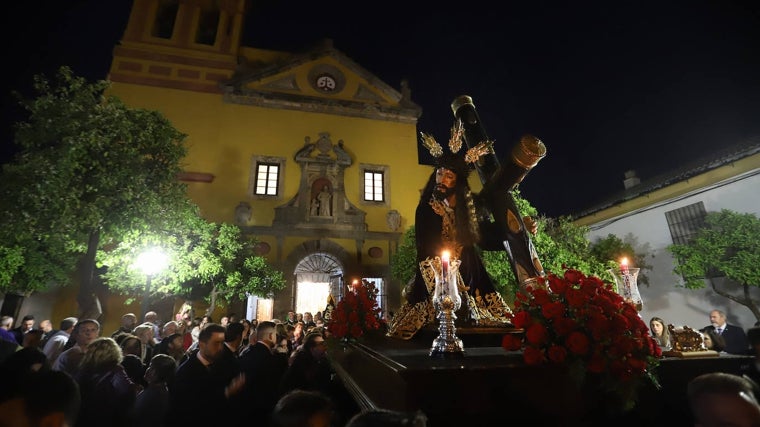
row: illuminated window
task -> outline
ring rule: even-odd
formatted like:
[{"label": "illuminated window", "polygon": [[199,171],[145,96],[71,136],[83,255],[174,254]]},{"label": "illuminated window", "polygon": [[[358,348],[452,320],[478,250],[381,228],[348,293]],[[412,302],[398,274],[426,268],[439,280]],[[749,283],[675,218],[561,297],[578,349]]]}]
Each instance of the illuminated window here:
[{"label": "illuminated window", "polygon": [[364,171],[364,201],[375,201],[382,202],[384,199],[384,193],[383,189],[384,175],[382,171]]},{"label": "illuminated window", "polygon": [[360,166],[362,183],[361,184],[361,201],[366,204],[376,204],[389,205],[388,194],[388,186],[389,166],[362,164]]},{"label": "illuminated window", "polygon": [[283,176],[285,159],[276,157],[254,156],[251,165],[251,171],[249,189],[251,195],[258,198],[279,198],[283,191]]},{"label": "illuminated window", "polygon": [[277,196],[277,186],[279,175],[279,165],[275,164],[260,163],[257,165],[255,194],[260,195],[268,195]]}]

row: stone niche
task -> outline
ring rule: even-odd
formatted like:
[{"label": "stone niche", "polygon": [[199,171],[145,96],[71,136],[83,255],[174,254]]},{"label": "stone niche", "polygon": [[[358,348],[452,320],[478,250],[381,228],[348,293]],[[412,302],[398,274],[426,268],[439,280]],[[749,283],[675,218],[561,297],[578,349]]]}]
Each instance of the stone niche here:
[{"label": "stone niche", "polygon": [[307,135],[304,146],[295,154],[295,162],[300,166],[301,176],[298,192],[286,203],[275,208],[273,227],[326,228],[339,230],[366,231],[367,227],[365,220],[366,213],[350,202],[345,193],[344,180],[344,170],[354,162],[345,150],[343,141],[339,140],[337,144],[333,144],[329,133],[323,131],[315,142]]}]

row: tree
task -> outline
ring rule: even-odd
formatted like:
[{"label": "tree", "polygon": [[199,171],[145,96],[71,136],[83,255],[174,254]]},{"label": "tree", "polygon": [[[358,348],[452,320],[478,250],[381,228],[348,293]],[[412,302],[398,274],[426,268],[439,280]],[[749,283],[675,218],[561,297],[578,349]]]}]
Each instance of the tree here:
[{"label": "tree", "polygon": [[390,263],[391,265],[391,273],[393,278],[398,280],[405,285],[414,279],[417,267],[416,254],[415,225],[408,227],[402,236],[402,240],[396,253],[392,254]]},{"label": "tree", "polygon": [[[567,216],[556,219],[540,216],[536,208],[520,195],[519,190],[514,190],[515,205],[523,216],[530,216],[537,219],[538,229],[535,236],[531,236],[539,258],[545,271],[562,274],[566,266],[609,280],[604,263],[593,256],[589,247],[588,228],[574,225]],[[505,251],[484,251],[483,256],[485,267],[496,283],[500,285],[504,296],[510,301],[519,288],[515,275],[512,271]]]},{"label": "tree", "polygon": [[186,210],[171,227],[152,233],[133,232],[128,234],[114,247],[99,254],[98,265],[108,268],[104,276],[109,288],[126,295],[139,295],[146,284],[146,276],[136,268],[134,262],[140,252],[150,247],[159,247],[167,254],[170,261],[168,267],[153,278],[150,296],[155,297],[200,295],[208,298],[210,305],[206,314],[213,313],[219,299],[229,302],[236,298],[241,300],[249,295],[268,297],[286,285],[282,272],[272,267],[265,258],[256,253],[257,238],[242,233],[239,227],[231,224],[207,222],[192,210]]},{"label": "tree", "polygon": [[[689,289],[704,289],[708,282],[715,293],[750,309],[760,322],[760,312],[757,301],[752,295],[752,287],[760,287],[760,232],[760,219],[754,214],[737,212],[725,209],[718,212],[709,212],[705,218],[705,227],[699,230],[693,240],[687,244],[673,244],[667,248],[676,258],[675,272],[683,277],[685,287]],[[738,283],[742,289],[741,295],[734,295],[718,285],[715,278],[723,277],[734,283]]]},{"label": "tree", "polygon": [[646,272],[652,268],[647,262],[649,254],[649,248],[647,244],[637,252],[638,244],[637,239],[630,233],[622,239],[613,234],[609,234],[604,238],[597,238],[591,245],[591,253],[596,259],[607,262],[609,268],[615,269],[619,268],[619,261],[624,257],[630,260],[630,265],[640,268],[637,283],[648,285],[650,281]]},{"label": "tree", "polygon": [[[33,86],[38,96],[33,99],[22,99],[21,103],[28,113],[28,119],[18,125],[14,140],[20,149],[13,162],[3,166],[0,194],[4,202],[0,212],[4,218],[0,234],[0,255],[20,252],[24,262],[14,270],[8,269],[1,275],[0,290],[17,292],[28,292],[71,283],[74,270],[80,287],[78,299],[81,314],[99,316],[94,310],[95,258],[106,242],[113,242],[132,230],[158,228],[186,205],[185,185],[177,180],[181,160],[185,154],[184,135],[173,127],[159,112],[129,108],[116,98],[102,96],[110,84],[104,80],[92,83],[73,75],[69,68],[61,66],[53,83],[42,76],[35,76]],[[0,268],[8,268],[8,259],[0,262]]]}]

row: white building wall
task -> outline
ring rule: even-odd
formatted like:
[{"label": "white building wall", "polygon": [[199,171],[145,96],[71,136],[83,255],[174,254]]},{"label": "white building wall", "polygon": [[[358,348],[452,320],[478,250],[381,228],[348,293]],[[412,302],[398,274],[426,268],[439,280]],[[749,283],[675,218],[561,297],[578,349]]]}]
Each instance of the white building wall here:
[{"label": "white building wall", "polygon": [[[654,268],[645,272],[649,278],[649,285],[639,285],[644,307],[640,314],[646,323],[654,316],[662,318],[666,323],[678,326],[686,325],[696,329],[709,325],[709,313],[713,308],[726,311],[729,323],[742,326],[746,329],[753,326],[757,320],[749,309],[717,294],[710,287],[700,290],[691,290],[683,287],[683,280],[673,272],[673,258],[666,248],[673,243],[665,216],[665,212],[703,201],[707,213],[727,209],[743,213],[753,213],[760,216],[760,170],[756,170],[705,189],[592,225],[589,237],[591,243],[610,234],[635,242],[636,251],[646,250],[653,255],[647,262]],[[751,287],[751,292],[755,300],[760,300],[760,288]],[[741,295],[741,287],[728,288],[733,294]]]}]

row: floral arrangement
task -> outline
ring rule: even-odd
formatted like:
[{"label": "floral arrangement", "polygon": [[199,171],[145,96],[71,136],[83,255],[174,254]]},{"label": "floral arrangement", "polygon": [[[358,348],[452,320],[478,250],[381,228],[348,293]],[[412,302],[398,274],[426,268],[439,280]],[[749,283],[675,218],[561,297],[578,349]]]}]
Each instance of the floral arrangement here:
[{"label": "floral arrangement", "polygon": [[347,340],[356,339],[371,331],[380,329],[383,324],[381,317],[381,310],[377,303],[377,290],[373,283],[363,279],[361,283],[355,284],[333,310],[327,326],[330,336]]},{"label": "floral arrangement", "polygon": [[576,270],[566,269],[563,278],[552,273],[538,282],[540,286],[517,293],[512,318],[514,326],[525,331],[523,335],[508,334],[503,338],[502,345],[507,351],[522,350],[525,363],[529,365],[555,364],[565,366],[570,377],[580,388],[585,384],[593,384],[608,396],[616,398],[618,402],[607,402],[609,406],[629,411],[634,405],[639,386],[645,381],[652,381],[656,388],[659,384],[653,370],[659,363],[661,350],[649,333],[648,327],[639,316],[634,306],[628,303],[607,284],[597,277],[587,276]]}]

